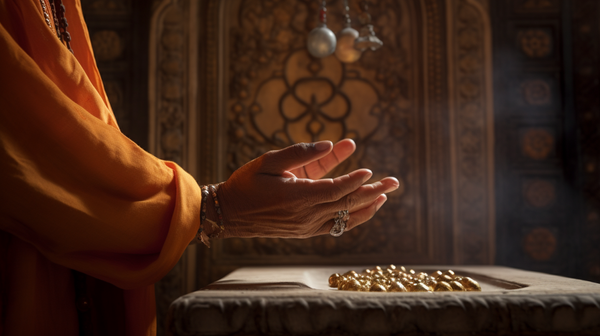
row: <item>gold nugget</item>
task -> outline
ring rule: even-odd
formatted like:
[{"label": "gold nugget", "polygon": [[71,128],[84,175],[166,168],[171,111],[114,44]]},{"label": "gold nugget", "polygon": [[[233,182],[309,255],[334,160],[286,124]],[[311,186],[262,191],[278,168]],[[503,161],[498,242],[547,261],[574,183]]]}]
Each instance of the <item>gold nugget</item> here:
[{"label": "gold nugget", "polygon": [[455,291],[466,291],[466,290],[463,285],[459,282],[455,281],[451,281],[450,284],[454,292]]},{"label": "gold nugget", "polygon": [[370,288],[369,292],[385,292],[387,291],[385,286],[381,284],[377,283],[374,283]]},{"label": "gold nugget", "polygon": [[431,273],[431,275],[430,276],[434,278],[437,278],[442,276],[443,275],[442,271],[438,270],[438,271]]},{"label": "gold nugget", "polygon": [[346,283],[348,279],[346,277],[342,276],[338,279],[338,290],[343,290],[343,287]]},{"label": "gold nugget", "polygon": [[410,291],[413,292],[431,292],[431,288],[423,283],[412,283],[414,284],[410,287]]},{"label": "gold nugget", "polygon": [[336,273],[334,274],[332,274],[329,278],[329,286],[332,287],[338,287],[338,282],[341,277],[340,274]]},{"label": "gold nugget", "polygon": [[461,282],[460,280],[460,282],[467,291],[481,291],[481,287],[480,286],[476,281],[469,277],[463,277]]},{"label": "gold nugget", "polygon": [[355,271],[351,270],[352,271],[349,271],[343,274],[343,276],[347,277],[356,278],[358,277],[358,275]]},{"label": "gold nugget", "polygon": [[393,282],[392,281],[388,289],[389,292],[406,292],[408,291],[406,287],[400,282],[396,281]]},{"label": "gold nugget", "polygon": [[448,291],[453,291],[451,285],[446,282],[442,281],[441,281],[437,283],[434,288],[434,291],[438,292],[438,291],[442,292],[441,291],[447,292]]},{"label": "gold nugget", "polygon": [[454,278],[455,274],[455,272],[451,270],[446,270],[448,271],[443,272],[443,275],[447,275],[451,277],[452,278]]},{"label": "gold nugget", "polygon": [[417,272],[411,269],[407,272],[404,266],[396,266],[392,264],[383,269],[380,265],[370,269],[363,270],[360,274],[352,270],[346,272],[341,275],[338,273],[332,274],[329,278],[329,287],[338,287],[338,290],[359,291],[388,292],[421,292],[444,291],[481,291],[481,287],[476,281],[471,278],[459,275],[451,270],[433,272],[430,274],[423,272]]},{"label": "gold nugget", "polygon": [[361,288],[362,287],[359,281],[353,278],[348,281],[346,287],[345,285],[345,290],[350,291],[359,291]]},{"label": "gold nugget", "polygon": [[450,276],[446,274],[445,274],[441,276],[437,278],[436,277],[436,281],[442,281],[450,283],[450,282],[454,280],[453,277]]}]

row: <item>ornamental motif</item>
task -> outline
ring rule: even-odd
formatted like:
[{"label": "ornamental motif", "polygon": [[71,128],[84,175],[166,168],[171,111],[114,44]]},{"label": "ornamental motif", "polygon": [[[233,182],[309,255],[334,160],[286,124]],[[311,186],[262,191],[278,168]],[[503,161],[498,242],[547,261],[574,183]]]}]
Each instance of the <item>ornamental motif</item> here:
[{"label": "ornamental motif", "polygon": [[553,233],[547,228],[533,228],[525,237],[523,243],[523,249],[531,258],[537,261],[545,261],[551,259],[555,252],[557,247],[557,239]]},{"label": "ornamental motif", "polygon": [[528,157],[535,160],[541,160],[547,158],[554,148],[554,137],[548,130],[540,128],[534,128],[526,130],[522,137],[522,146],[523,154]]},{"label": "ornamental motif", "polygon": [[544,180],[534,180],[530,181],[526,181],[524,184],[523,191],[524,197],[528,205],[537,208],[542,208],[546,207],[550,205],[554,202],[556,198],[556,194],[555,185],[551,182]]},{"label": "ornamental motif", "polygon": [[543,80],[539,79],[535,79],[533,80],[528,80],[522,83],[521,86],[522,94],[524,101],[530,105],[537,106],[550,105],[552,98],[551,88],[549,83]]},{"label": "ornamental motif", "polygon": [[517,39],[521,49],[528,57],[533,58],[541,58],[549,56],[552,51],[553,45],[552,37],[550,33],[544,29],[535,28],[531,29],[523,30],[518,33]]},{"label": "ornamental motif", "polygon": [[[383,114],[379,101],[378,93],[371,83],[359,77],[358,73],[346,74],[343,64],[334,57],[330,57],[321,60],[310,57],[305,48],[292,53],[285,62],[282,72],[275,72],[271,78],[261,84],[249,108],[251,121],[263,138],[274,145],[285,146],[300,142],[313,142],[323,140],[331,140],[335,142],[348,137],[358,142],[363,142],[369,139],[380,125]],[[239,111],[240,105],[234,105]],[[273,97],[279,97],[278,101]]]},{"label": "ornamental motif", "polygon": [[473,1],[461,0],[456,7],[456,34],[455,56],[457,60],[455,65],[456,81],[454,85],[457,89],[455,101],[456,114],[455,129],[457,145],[456,149],[457,167],[456,185],[457,191],[454,230],[459,233],[456,237],[454,262],[466,264],[483,264],[491,262],[492,251],[487,240],[493,219],[489,216],[493,212],[488,199],[494,191],[488,189],[487,182],[494,176],[489,173],[489,167],[494,164],[486,160],[485,153],[491,150],[491,135],[485,127],[491,117],[487,106],[490,83],[486,82],[487,71],[492,67],[489,61],[490,51],[485,49],[483,41],[487,33],[482,18],[486,12],[480,5]]},{"label": "ornamental motif", "polygon": [[121,54],[123,50],[123,46],[119,35],[116,31],[110,30],[103,30],[97,32],[93,34],[91,40],[93,47],[95,56],[98,61],[109,61],[117,59]]}]

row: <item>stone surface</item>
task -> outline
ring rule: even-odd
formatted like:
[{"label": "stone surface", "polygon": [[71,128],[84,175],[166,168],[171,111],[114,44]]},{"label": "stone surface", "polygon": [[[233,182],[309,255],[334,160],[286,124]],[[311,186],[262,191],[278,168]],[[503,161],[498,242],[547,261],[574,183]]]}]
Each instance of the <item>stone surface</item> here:
[{"label": "stone surface", "polygon": [[329,275],[354,270],[361,271],[365,266],[350,267],[282,267],[242,268],[201,290],[182,296],[171,304],[168,317],[168,330],[173,335],[227,335],[231,334],[256,335],[379,335],[436,333],[449,335],[470,334],[490,335],[495,334],[516,334],[539,335],[551,333],[568,334],[600,334],[600,284],[544,274],[494,266],[410,266],[418,272],[452,269],[461,275],[469,276],[481,284],[482,292],[386,293],[351,292],[339,291],[328,286]]}]

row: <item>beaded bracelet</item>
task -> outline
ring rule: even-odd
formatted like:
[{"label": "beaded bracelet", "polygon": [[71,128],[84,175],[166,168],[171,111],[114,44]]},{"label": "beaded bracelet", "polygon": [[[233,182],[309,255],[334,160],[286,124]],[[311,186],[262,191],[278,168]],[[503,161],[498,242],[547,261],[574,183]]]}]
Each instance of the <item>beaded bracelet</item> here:
[{"label": "beaded bracelet", "polygon": [[[213,232],[209,236],[204,229],[200,233],[200,240],[210,249],[210,240],[218,237],[224,230],[223,218],[217,196],[217,188],[213,185],[209,185],[206,189],[206,198],[208,198],[208,189],[210,189],[214,203],[216,212],[218,216],[219,224],[207,218],[204,209],[204,214],[201,218],[201,222],[203,219],[210,223]],[[203,198],[204,196],[204,188],[203,186]],[[205,203],[206,201],[204,198],[203,200]],[[206,207],[203,208],[206,209]]]},{"label": "beaded bracelet", "polygon": [[217,196],[217,189],[214,185],[210,185],[209,187],[211,191],[214,202],[216,212],[218,216],[219,223],[218,224],[221,231],[224,231],[223,219],[222,215],[221,210]]},{"label": "beaded bracelet", "polygon": [[202,186],[201,189],[201,209],[200,224],[196,237],[198,240],[202,240],[201,237],[203,230],[204,221],[206,220],[207,202],[208,197],[209,193],[208,186]]}]

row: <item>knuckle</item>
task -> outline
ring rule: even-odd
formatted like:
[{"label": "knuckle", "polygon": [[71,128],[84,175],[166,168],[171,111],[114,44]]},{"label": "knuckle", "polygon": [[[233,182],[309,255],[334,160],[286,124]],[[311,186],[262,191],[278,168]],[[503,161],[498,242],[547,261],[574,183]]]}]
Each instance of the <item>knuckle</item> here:
[{"label": "knuckle", "polygon": [[304,143],[298,143],[294,145],[293,146],[293,153],[296,157],[300,158],[304,157],[304,154],[309,150],[310,144]]},{"label": "knuckle", "polygon": [[333,184],[331,188],[330,187],[327,193],[327,200],[330,201],[335,201],[339,200],[342,196],[339,195],[344,195],[344,192],[340,186],[336,184]]},{"label": "knuckle", "polygon": [[346,209],[352,209],[357,206],[359,202],[358,197],[354,194],[350,194],[346,196],[345,203]]}]

